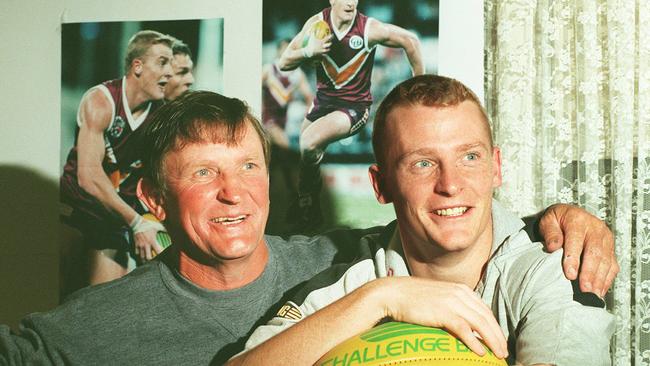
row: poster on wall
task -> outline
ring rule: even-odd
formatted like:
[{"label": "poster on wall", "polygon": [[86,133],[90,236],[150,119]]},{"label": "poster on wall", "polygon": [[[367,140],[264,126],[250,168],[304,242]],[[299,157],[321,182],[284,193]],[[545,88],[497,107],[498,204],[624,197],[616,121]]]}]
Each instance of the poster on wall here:
[{"label": "poster on wall", "polygon": [[[142,143],[141,132],[157,109],[163,104],[174,99],[191,88],[219,92],[223,92],[223,40],[224,18],[191,20],[102,22],[69,23],[62,25],[61,86],[61,144],[60,214],[64,233],[73,233],[62,240],[80,240],[85,248],[101,254],[94,258],[108,258],[105,265],[114,266],[116,262],[122,269],[132,268],[136,261],[148,259],[156,253],[147,253],[145,259],[134,250],[135,236],[130,228],[139,223],[129,222],[129,218],[157,221],[135,195],[137,183],[142,174],[142,165],[139,147]],[[82,265],[63,263],[64,285],[74,289],[75,273]],[[112,278],[93,279],[94,272],[103,266],[91,258],[90,283],[101,282]],[[169,241],[162,237],[157,241],[161,246]],[[64,260],[69,260],[72,256],[63,255]]]},{"label": "poster on wall", "polygon": [[[194,82],[191,88],[223,92],[223,17],[213,19],[146,21],[101,22],[69,23],[62,25],[61,86],[61,168],[65,164],[65,160],[74,142],[74,136],[77,125],[76,114],[83,95],[87,90],[106,81],[119,78],[125,75],[124,61],[127,51],[127,45],[132,36],[142,30],[152,30],[174,37],[185,45],[187,51],[177,51],[175,58],[184,64],[177,71],[191,74],[180,81],[185,83]],[[174,85],[165,85],[166,92],[169,96]],[[182,75],[172,75],[170,79],[172,84]],[[186,80],[190,75],[192,80]]]},{"label": "poster on wall", "polygon": [[[268,227],[271,233],[291,231],[296,225],[320,229],[335,227],[366,227],[386,223],[395,218],[390,205],[380,206],[375,199],[367,173],[368,166],[374,161],[371,140],[373,119],[378,104],[395,85],[411,76],[414,68],[423,67],[427,73],[436,73],[438,56],[438,0],[385,1],[381,0],[323,0],[297,3],[289,0],[264,1],[263,8],[263,31],[262,120],[271,137],[274,149],[271,171],[271,211]],[[317,177],[319,164],[321,179]]]}]

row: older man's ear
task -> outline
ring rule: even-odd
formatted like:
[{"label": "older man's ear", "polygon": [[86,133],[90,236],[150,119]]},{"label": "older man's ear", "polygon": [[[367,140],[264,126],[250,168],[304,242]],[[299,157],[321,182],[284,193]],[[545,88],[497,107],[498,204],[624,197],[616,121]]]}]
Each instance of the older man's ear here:
[{"label": "older man's ear", "polygon": [[501,159],[500,148],[495,146],[492,150],[493,168],[494,172],[493,183],[493,188],[499,188],[502,184],[502,170]]},{"label": "older man's ear", "polygon": [[165,221],[166,215],[163,205],[164,200],[161,193],[158,189],[154,188],[152,184],[149,180],[145,178],[141,178],[137,185],[137,189],[136,193],[139,200],[143,202],[147,207],[152,214],[161,222]]}]

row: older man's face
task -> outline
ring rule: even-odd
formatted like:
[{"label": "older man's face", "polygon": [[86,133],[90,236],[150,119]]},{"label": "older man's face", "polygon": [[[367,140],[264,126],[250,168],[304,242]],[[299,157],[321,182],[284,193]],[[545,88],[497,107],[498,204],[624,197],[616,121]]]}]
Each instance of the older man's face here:
[{"label": "older man's face", "polygon": [[403,240],[420,249],[430,248],[438,252],[461,251],[472,246],[480,240],[491,240],[491,200],[493,189],[501,184],[499,149],[490,147],[489,129],[479,107],[473,102],[466,101],[456,106],[441,108],[422,106],[399,106],[387,115],[386,135],[390,140],[386,152],[386,162],[380,171],[375,166],[371,170],[379,200],[383,202],[393,202]]},{"label": "older man's face", "polygon": [[219,262],[248,258],[263,245],[263,235],[269,211],[269,178],[262,146],[260,139],[251,125],[247,122],[245,135],[239,143],[231,146],[225,144],[209,142],[190,144],[178,150],[169,152],[164,160],[164,170],[168,188],[165,200],[165,223],[174,238],[183,238],[206,256]]}]

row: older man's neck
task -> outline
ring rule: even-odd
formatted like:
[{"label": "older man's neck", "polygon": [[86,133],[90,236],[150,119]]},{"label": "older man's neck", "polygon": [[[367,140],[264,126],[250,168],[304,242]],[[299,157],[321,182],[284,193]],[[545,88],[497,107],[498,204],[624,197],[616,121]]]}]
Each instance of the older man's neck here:
[{"label": "older man's neck", "polygon": [[259,246],[250,256],[236,260],[232,260],[215,262],[210,264],[195,260],[186,253],[182,251],[179,252],[178,262],[180,274],[193,283],[198,286],[210,290],[229,290],[239,288],[247,285],[257,279],[263,272],[266,266],[268,259],[268,249],[265,244]]},{"label": "older man's neck", "polygon": [[477,286],[483,274],[484,269],[491,253],[492,241],[492,229],[490,225],[473,246],[461,251],[451,252],[425,253],[418,253],[416,249],[404,244],[404,250],[410,271],[413,276],[433,279],[439,281],[462,283],[473,289]]}]

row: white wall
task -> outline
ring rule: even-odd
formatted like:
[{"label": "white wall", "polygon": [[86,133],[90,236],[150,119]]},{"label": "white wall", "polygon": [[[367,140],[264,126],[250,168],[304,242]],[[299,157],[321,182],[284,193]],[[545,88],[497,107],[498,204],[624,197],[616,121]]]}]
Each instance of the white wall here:
[{"label": "white wall", "polygon": [[441,0],[439,7],[440,14],[439,27],[439,53],[438,74],[453,77],[470,87],[478,96],[480,100],[484,100],[484,29],[483,2],[479,0]]},{"label": "white wall", "polygon": [[[53,307],[58,301],[58,281],[59,237],[57,204],[58,198],[60,115],[60,84],[61,22],[224,18],[224,93],[244,99],[256,109],[260,105],[261,43],[262,0],[156,0],[114,0],[110,1],[88,0],[6,0],[0,3],[0,30],[3,40],[0,62],[2,89],[0,99],[0,238],[0,322],[14,325],[24,314]],[[441,0],[439,73],[460,79],[483,96],[483,7],[479,0]]]}]

